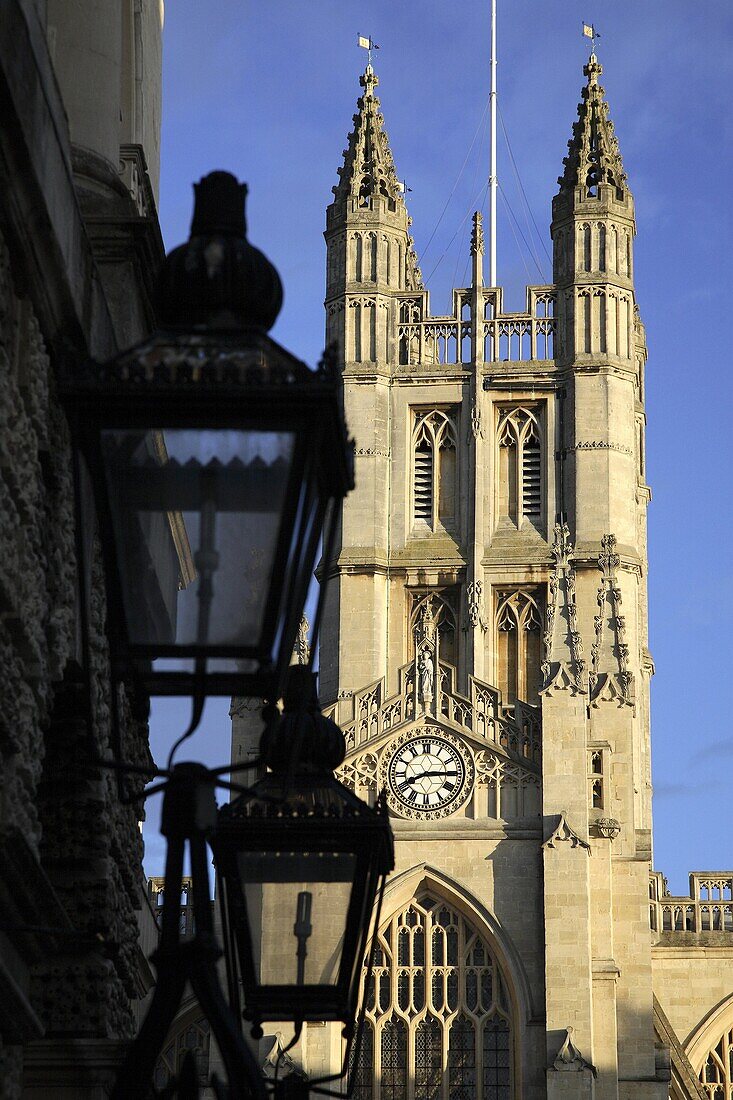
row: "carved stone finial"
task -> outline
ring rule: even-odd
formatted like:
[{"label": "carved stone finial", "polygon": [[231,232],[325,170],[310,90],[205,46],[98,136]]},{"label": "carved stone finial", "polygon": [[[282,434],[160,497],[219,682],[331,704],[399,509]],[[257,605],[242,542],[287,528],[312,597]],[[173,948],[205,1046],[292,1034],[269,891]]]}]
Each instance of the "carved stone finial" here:
[{"label": "carved stone finial", "polygon": [[471,255],[484,254],[484,240],[482,219],[482,215],[480,211],[476,211],[473,216],[472,232],[471,239]]},{"label": "carved stone finial", "polygon": [[565,1039],[553,1063],[554,1070],[562,1072],[581,1072],[588,1069],[597,1078],[597,1069],[584,1058],[580,1050],[573,1042],[572,1037],[574,1030],[573,1026],[567,1026]]}]

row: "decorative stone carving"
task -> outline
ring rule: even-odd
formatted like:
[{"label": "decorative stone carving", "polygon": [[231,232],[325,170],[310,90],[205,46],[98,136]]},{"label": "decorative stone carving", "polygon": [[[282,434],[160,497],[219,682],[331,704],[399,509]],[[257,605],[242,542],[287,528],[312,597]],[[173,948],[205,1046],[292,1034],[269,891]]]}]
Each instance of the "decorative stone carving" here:
[{"label": "decorative stone carving", "polygon": [[303,1079],[305,1075],[303,1067],[298,1060],[287,1051],[288,1045],[282,1032],[278,1030],[275,1034],[275,1041],[262,1063],[261,1068],[268,1077],[278,1074],[281,1078],[288,1074],[294,1074]]},{"label": "decorative stone carving", "polygon": [[594,829],[600,837],[612,840],[618,836],[621,830],[621,826],[619,821],[613,818],[607,817],[601,817],[596,819],[593,825]]},{"label": "decorative stone carving", "polygon": [[541,665],[543,680],[541,694],[549,695],[556,691],[569,689],[573,694],[584,694],[586,690],[586,664],[583,654],[582,639],[578,629],[577,616],[575,574],[571,559],[573,548],[567,523],[557,523],[554,528],[554,539],[552,550],[555,564],[549,585],[550,593],[546,616],[546,628],[544,636],[545,658]]},{"label": "decorative stone carving", "polygon": [[597,1069],[583,1057],[579,1048],[573,1043],[572,1038],[574,1030],[572,1026],[567,1026],[565,1039],[553,1063],[553,1069],[562,1072],[582,1072],[586,1070],[590,1071],[593,1077],[597,1077]]},{"label": "decorative stone carving", "polygon": [[474,439],[483,438],[483,431],[481,419],[481,412],[476,402],[474,402],[471,409],[471,434]]},{"label": "decorative stone carving", "polygon": [[336,773],[339,779],[347,786],[354,791],[359,784],[369,789],[376,791],[377,787],[378,755],[368,751],[342,764]]},{"label": "decorative stone carving", "polygon": [[470,581],[466,588],[466,593],[467,615],[468,621],[472,627],[480,627],[483,632],[487,631],[487,625],[483,612],[483,587],[481,579]]},{"label": "decorative stone carving", "polygon": [[555,848],[556,844],[568,842],[572,848],[580,847],[586,849],[590,855],[591,849],[590,844],[579,836],[567,822],[565,812],[561,812],[557,817],[557,821],[552,831],[541,847],[546,850]]},{"label": "decorative stone carving", "polygon": [[483,221],[481,212],[477,211],[473,214],[472,225],[471,243],[470,247],[471,255],[484,254],[484,244]]},{"label": "decorative stone carving", "polygon": [[423,648],[418,655],[417,663],[419,680],[418,692],[421,698],[425,699],[432,698],[434,681],[434,668],[432,658],[430,652],[427,648]]},{"label": "decorative stone carving", "polygon": [[309,623],[306,616],[302,615],[299,625],[294,650],[295,663],[302,665],[307,665],[310,657],[309,632]]},{"label": "decorative stone carving", "polygon": [[572,447],[563,449],[563,454],[567,455],[575,451],[596,450],[607,450],[629,455],[633,455],[633,451],[628,447],[622,444],[610,441],[579,441]]},{"label": "decorative stone carving", "polygon": [[591,651],[591,667],[589,677],[589,694],[592,707],[603,701],[617,701],[619,706],[634,705],[634,675],[629,669],[629,648],[625,640],[625,619],[621,612],[622,597],[617,577],[617,571],[620,561],[616,548],[616,537],[612,534],[603,535],[598,561],[602,576],[597,595],[598,613],[594,618],[595,636]]}]

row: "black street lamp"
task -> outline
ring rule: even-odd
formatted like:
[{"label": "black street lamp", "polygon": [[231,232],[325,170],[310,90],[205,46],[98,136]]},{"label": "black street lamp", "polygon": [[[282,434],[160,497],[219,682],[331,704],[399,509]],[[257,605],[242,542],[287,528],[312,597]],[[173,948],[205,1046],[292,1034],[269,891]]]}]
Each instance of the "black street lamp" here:
[{"label": "black street lamp", "polygon": [[394,865],[392,836],[384,801],[372,808],[335,779],[332,772],[345,757],[345,742],[339,727],[321,714],[313,677],[305,667],[290,669],[283,716],[273,721],[263,737],[262,758],[271,770],[252,788],[221,809],[212,842],[228,946],[230,1000],[238,1009],[240,981],[245,1015],[252,1023],[252,1035],[260,1037],[262,1021],[293,1021],[298,1032],[304,1021],[342,1021],[345,1039],[344,1070],[348,1062],[364,959],[370,958],[369,931],[376,928],[385,878]]},{"label": "black street lamp", "polygon": [[133,666],[148,693],[164,695],[245,695],[277,698],[297,632],[322,533],[328,543],[341,500],[353,483],[353,454],[346,438],[339,398],[339,379],[327,356],[315,373],[266,335],[283,301],[279,276],[270,262],[245,239],[245,188],[226,172],[213,172],[196,186],[196,205],[189,242],[167,255],[159,285],[160,327],[150,338],[106,363],[91,362],[64,377],[61,390],[77,450],[92,480],[105,560],[108,597],[108,631],[114,666],[123,674]]},{"label": "black street lamp", "polygon": [[[153,1068],[188,981],[209,1021],[223,1058],[229,1085],[215,1084],[217,1096],[265,1098],[266,1083],[242,1035],[241,1015],[257,1024],[264,1019],[340,1020],[350,1038],[374,903],[392,866],[392,839],[384,805],[373,811],[330,774],[343,757],[343,735],[320,715],[307,668],[292,673],[283,718],[277,709],[320,544],[325,562],[330,561],[340,502],[353,484],[353,455],[341,413],[339,372],[327,354],[315,373],[267,336],[283,301],[279,276],[268,260],[245,239],[244,187],[229,174],[216,171],[198,183],[190,240],[167,256],[160,279],[159,308],[161,326],[150,338],[106,363],[90,363],[64,373],[59,390],[70,422],[74,452],[82,631],[89,669],[88,550],[97,523],[104,557],[113,686],[130,677],[149,694],[192,696],[192,724],[177,744],[197,727],[207,694],[252,696],[270,699],[262,759],[274,770],[251,789],[218,778],[239,767],[179,763],[157,772],[164,795],[162,829],[168,843],[160,944],[153,956],[158,978],[150,1009],[117,1079],[114,1100],[143,1100],[150,1095]],[[216,970],[219,949],[213,933],[206,853],[207,842],[215,848],[222,894],[230,1005],[223,999]],[[281,975],[262,970],[273,925],[257,916],[283,903],[296,945]],[[186,844],[190,850],[196,932],[185,944],[180,938],[179,903]],[[196,1067],[189,1059],[176,1082],[178,1096],[197,1096]],[[242,796],[217,814],[214,790],[225,786]],[[119,759],[111,763],[119,772],[145,772]],[[325,577],[314,622],[314,647],[320,623]],[[288,1091],[302,1096],[306,1086],[289,1078]]]}]

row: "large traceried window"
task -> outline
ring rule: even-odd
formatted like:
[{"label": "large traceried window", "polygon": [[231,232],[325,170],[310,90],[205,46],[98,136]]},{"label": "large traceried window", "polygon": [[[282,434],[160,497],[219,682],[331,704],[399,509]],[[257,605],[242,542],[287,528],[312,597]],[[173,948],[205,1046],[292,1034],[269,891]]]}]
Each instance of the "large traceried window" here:
[{"label": "large traceried window", "polygon": [[515,1099],[512,1013],[505,979],[486,942],[460,912],[434,894],[423,893],[381,929],[375,954],[372,981],[367,996],[365,1031],[355,1077],[354,1100],[490,1100],[511,1100]]},{"label": "large traceried window", "polygon": [[416,412],[412,440],[413,468],[413,523],[415,527],[435,531],[441,526],[454,527],[457,519],[457,454],[455,417],[443,410]]},{"label": "large traceried window", "polygon": [[519,527],[526,520],[536,525],[541,522],[543,513],[542,456],[542,433],[538,410],[522,407],[500,410],[498,428],[499,460],[499,473],[498,513],[500,518],[507,518]]},{"label": "large traceried window", "polygon": [[511,705],[518,699],[536,705],[541,684],[542,634],[542,615],[540,603],[540,595],[536,590],[498,591],[496,599],[496,629],[497,681],[505,703]]}]

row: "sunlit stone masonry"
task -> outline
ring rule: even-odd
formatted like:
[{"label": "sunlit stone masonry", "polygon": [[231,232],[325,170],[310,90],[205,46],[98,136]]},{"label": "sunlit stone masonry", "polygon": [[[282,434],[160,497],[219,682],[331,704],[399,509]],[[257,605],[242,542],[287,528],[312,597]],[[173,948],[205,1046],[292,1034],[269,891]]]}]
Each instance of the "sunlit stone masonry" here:
[{"label": "sunlit stone masonry", "polygon": [[[652,873],[647,598],[644,335],[634,292],[634,205],[600,81],[601,66],[592,55],[552,211],[553,284],[527,287],[524,311],[506,312],[501,289],[484,285],[482,217],[473,217],[471,285],[453,290],[450,315],[432,316],[376,92],[379,79],[368,66],[327,220],[327,341],[340,349],[347,420],[356,443],[356,489],[346,500],[337,555],[325,565],[331,581],[320,649],[321,697],[344,730],[349,750],[340,775],[364,799],[385,791],[392,813],[398,857],[382,913],[355,1091],[356,1100],[581,1100],[731,1099],[733,1095],[733,872],[693,873],[689,898],[668,897],[661,876]],[[338,1029],[310,1026],[289,1057],[312,1077],[336,1066],[340,1052]],[[247,752],[247,711],[235,716],[235,752]]]}]

